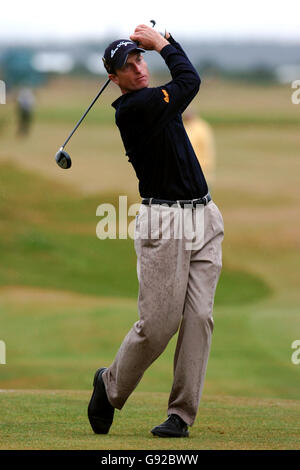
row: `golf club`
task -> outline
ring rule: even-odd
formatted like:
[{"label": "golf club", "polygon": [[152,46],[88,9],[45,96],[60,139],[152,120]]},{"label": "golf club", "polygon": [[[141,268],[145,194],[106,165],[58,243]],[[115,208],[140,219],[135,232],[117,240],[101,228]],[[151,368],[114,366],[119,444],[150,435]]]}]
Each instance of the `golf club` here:
[{"label": "golf club", "polygon": [[[56,163],[63,169],[68,169],[72,166],[72,161],[70,156],[64,149],[66,145],[69,141],[74,133],[77,129],[81,123],[92,107],[98,99],[109,83],[111,79],[108,79],[104,84],[90,105],[83,115],[77,123],[64,143],[59,149],[55,156]],[[156,21],[154,20],[150,20],[150,24],[151,23],[153,28],[155,27]],[[138,41],[137,44],[138,46]]]},{"label": "golf club", "polygon": [[61,168],[66,169],[70,168],[72,163],[70,155],[64,150],[64,148],[70,139],[81,123],[85,117],[97,100],[109,83],[111,79],[108,79],[98,93],[86,111],[77,123],[72,131],[64,143],[60,148],[56,154],[55,159],[57,163]]}]

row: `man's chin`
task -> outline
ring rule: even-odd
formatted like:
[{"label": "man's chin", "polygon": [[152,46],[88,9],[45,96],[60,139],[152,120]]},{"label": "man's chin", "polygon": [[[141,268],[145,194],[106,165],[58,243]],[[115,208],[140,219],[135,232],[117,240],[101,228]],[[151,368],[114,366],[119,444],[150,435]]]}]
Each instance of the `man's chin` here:
[{"label": "man's chin", "polygon": [[148,78],[144,77],[146,78],[144,78],[137,80],[136,87],[137,90],[142,89],[149,86],[149,82]]},{"label": "man's chin", "polygon": [[122,90],[123,93],[128,93],[141,90],[142,89],[147,88],[149,85],[149,80],[147,79],[143,80],[139,80],[139,83],[135,83],[132,87],[125,89]]}]

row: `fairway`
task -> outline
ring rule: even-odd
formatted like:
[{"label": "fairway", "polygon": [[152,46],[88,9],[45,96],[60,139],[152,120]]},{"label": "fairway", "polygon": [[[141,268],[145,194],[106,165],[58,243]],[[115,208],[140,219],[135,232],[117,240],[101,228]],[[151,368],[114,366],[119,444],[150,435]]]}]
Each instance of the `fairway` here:
[{"label": "fairway", "polygon": [[167,393],[142,393],[134,392],[128,401],[127,406],[121,411],[116,411],[114,422],[108,435],[95,435],[91,430],[85,413],[90,396],[86,391],[54,390],[35,391],[27,390],[0,391],[1,417],[0,431],[1,437],[0,449],[31,449],[74,450],[78,449],[99,450],[156,450],[160,449],[167,450],[228,450],[295,449],[299,443],[299,430],[298,421],[300,409],[299,401],[242,398],[211,396],[203,398],[197,421],[190,431],[190,437],[175,439],[166,438],[162,439],[153,436],[149,431],[165,417],[165,403],[168,397]]},{"label": "fairway", "polygon": [[122,340],[138,317],[137,306],[138,284],[133,239],[99,240],[96,235],[97,218],[96,211],[99,204],[109,203],[118,208],[120,195],[128,195],[128,205],[140,202],[135,174],[125,156],[110,104],[117,96],[117,90],[111,85],[68,146],[74,166],[66,172],[54,163],[54,155],[100,86],[98,80],[56,79],[37,92],[38,107],[31,135],[26,139],[16,139],[13,100],[0,109],[0,339],[6,343],[6,364],[0,364],[0,449],[299,449],[299,398],[300,366],[292,363],[292,342],[300,338],[299,310],[300,306],[299,278],[300,246],[299,189],[300,107],[291,105],[290,90],[283,86],[264,87],[218,82],[203,82],[194,109],[211,123],[215,135],[217,152],[217,179],[210,191],[224,218],[223,268],[215,299],[214,316],[215,326],[203,395],[195,425],[190,430],[190,439],[172,441],[153,438],[149,430],[165,418],[168,398],[172,382],[172,362],[177,337],[173,337],[165,351],[148,370],[121,412],[116,411],[116,418],[108,436],[94,436],[90,430],[86,412],[95,370],[112,362]]}]

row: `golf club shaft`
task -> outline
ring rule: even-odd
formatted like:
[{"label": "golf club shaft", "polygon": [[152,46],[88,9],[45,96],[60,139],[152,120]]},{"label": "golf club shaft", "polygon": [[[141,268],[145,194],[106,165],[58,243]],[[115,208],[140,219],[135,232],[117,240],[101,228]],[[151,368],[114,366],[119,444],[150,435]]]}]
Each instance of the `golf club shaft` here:
[{"label": "golf club shaft", "polygon": [[97,100],[101,94],[110,82],[110,79],[108,79],[100,90],[97,95],[92,102],[86,111],[80,119],[62,146],[59,150],[63,150],[66,145],[70,139],[81,123],[85,117]]},{"label": "golf club shaft", "polygon": [[[110,82],[110,79],[108,79],[100,90],[97,95],[92,102],[86,111],[77,123],[72,131],[64,143],[60,148],[59,151],[62,151],[68,142],[79,126],[92,107],[95,103],[101,94]],[[153,20],[150,20],[150,21],[151,22],[153,29],[157,21]],[[136,41],[137,45],[139,45],[138,42],[139,41]]]}]

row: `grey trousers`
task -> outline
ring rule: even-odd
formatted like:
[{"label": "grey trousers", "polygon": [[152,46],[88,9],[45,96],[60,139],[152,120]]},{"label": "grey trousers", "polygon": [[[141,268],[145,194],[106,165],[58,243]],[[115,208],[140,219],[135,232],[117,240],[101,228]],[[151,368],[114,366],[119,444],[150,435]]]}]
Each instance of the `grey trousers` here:
[{"label": "grey trousers", "polygon": [[138,308],[139,317],[123,341],[113,362],[103,374],[103,378],[109,401],[116,409],[120,410],[141,379],[145,371],[165,349],[172,336],[179,330],[173,366],[174,379],[169,398],[167,414],[176,413],[190,426],[194,423],[198,409],[204,383],[214,323],[212,315],[215,292],[222,265],[222,243],[224,235],[223,218],[216,204],[211,200],[206,206],[200,205],[195,208],[170,207],[159,205],[146,206],[142,204],[136,218],[135,233],[135,248],[137,256],[137,271],[139,283]]}]

